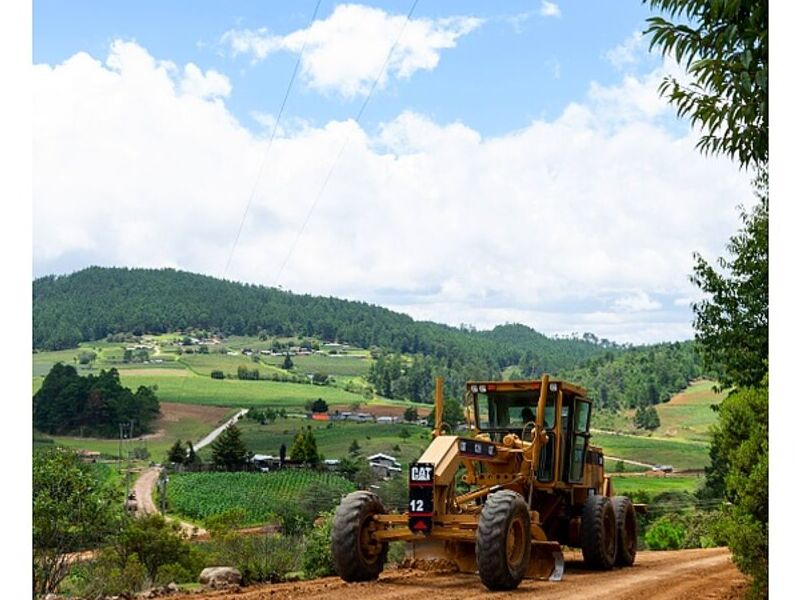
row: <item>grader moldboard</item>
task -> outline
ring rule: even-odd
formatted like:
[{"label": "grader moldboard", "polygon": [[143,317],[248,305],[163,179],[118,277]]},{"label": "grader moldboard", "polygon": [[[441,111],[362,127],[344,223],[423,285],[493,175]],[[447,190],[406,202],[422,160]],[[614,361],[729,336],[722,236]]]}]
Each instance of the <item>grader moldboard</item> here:
[{"label": "grader moldboard", "polygon": [[633,565],[637,548],[636,510],[644,509],[625,497],[613,495],[612,482],[604,473],[603,449],[589,445],[591,402],[583,388],[544,375],[540,381],[468,382],[465,397],[469,436],[443,435],[441,419],[443,403],[442,379],[436,381],[436,420],[431,445],[409,469],[409,510],[403,514],[388,514],[377,494],[360,490],[345,497],[335,513],[332,529],[332,553],[337,574],[347,582],[373,580],[382,572],[390,541],[407,541],[407,557],[420,560],[443,559],[455,565],[460,572],[477,573],[488,590],[512,590],[526,577],[560,580],[564,567],[561,544],[581,548],[585,564],[594,569]]}]

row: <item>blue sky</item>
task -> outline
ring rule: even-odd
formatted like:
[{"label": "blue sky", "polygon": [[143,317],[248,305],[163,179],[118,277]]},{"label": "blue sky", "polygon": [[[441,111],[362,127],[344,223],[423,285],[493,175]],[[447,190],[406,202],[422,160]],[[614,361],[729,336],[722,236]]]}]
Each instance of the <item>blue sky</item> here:
[{"label": "blue sky", "polygon": [[[558,2],[559,16],[543,16],[541,1],[480,2],[420,0],[413,18],[445,18],[457,15],[476,16],[485,22],[459,40],[457,50],[444,50],[436,70],[416,72],[410,79],[393,82],[372,99],[362,124],[369,129],[407,109],[425,113],[440,122],[460,121],[485,135],[495,135],[522,128],[536,117],[556,117],[567,103],[583,95],[590,80],[606,86],[619,78],[619,72],[605,55],[637,31],[643,31],[649,11],[641,2],[631,0],[608,2]],[[113,39],[135,40],[154,55],[180,63],[193,62],[202,69],[215,69],[229,76],[234,90],[226,104],[233,114],[250,127],[260,127],[251,118],[252,111],[277,113],[297,55],[282,51],[255,65],[246,56],[232,57],[220,39],[226,31],[267,28],[271,34],[283,35],[307,27],[317,1],[277,2],[187,0],[120,2],[38,0],[33,4],[34,62],[56,64],[81,51],[103,58]],[[354,116],[363,98],[344,99],[336,95],[320,95],[298,85],[288,103],[286,115],[300,117],[316,124]],[[369,2],[391,14],[406,15],[412,2]],[[317,17],[328,18],[338,3],[322,0]],[[636,66],[637,72],[653,64],[648,61]]]},{"label": "blue sky", "polygon": [[[698,136],[656,92],[665,75],[686,78],[679,64],[649,53],[640,33],[650,12],[641,2],[436,2],[420,0],[410,21],[405,20],[411,2],[322,3],[312,25],[315,2],[40,2],[33,5],[34,275],[70,272],[92,264],[178,268],[301,292],[370,301],[427,320],[488,328],[503,322],[522,322],[550,335],[590,332],[622,342],[650,342],[691,338],[691,303],[700,298],[688,279],[696,250],[708,258],[719,256],[738,223],[738,206],[752,203],[748,176],[724,158],[702,156],[693,148]],[[273,144],[268,141],[298,56],[301,65]],[[359,123],[353,121],[388,56],[388,64]]]}]

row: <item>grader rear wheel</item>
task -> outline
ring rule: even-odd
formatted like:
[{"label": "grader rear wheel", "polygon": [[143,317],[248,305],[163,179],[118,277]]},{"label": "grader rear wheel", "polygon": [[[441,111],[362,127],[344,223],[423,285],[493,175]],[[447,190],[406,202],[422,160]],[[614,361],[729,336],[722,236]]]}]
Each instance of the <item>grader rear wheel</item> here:
[{"label": "grader rear wheel", "polygon": [[637,525],[634,507],[629,498],[621,496],[611,498],[612,506],[614,510],[617,528],[617,548],[615,564],[619,566],[632,566],[635,560],[637,548]]},{"label": "grader rear wheel", "polygon": [[583,561],[591,568],[606,570],[611,569],[615,563],[617,548],[617,524],[614,510],[608,497],[600,495],[593,495],[588,497],[583,509],[581,529]]},{"label": "grader rear wheel", "polygon": [[489,590],[511,590],[516,588],[526,573],[531,554],[530,517],[527,505],[520,494],[509,490],[501,490],[489,496],[481,512],[478,526],[476,544],[476,555],[479,573],[482,581]]},{"label": "grader rear wheel", "polygon": [[386,512],[378,496],[370,492],[358,491],[350,494],[342,501],[334,516],[332,527],[332,553],[335,570],[341,578],[348,582],[367,581],[376,579],[383,569],[388,550],[388,544],[375,541],[372,535],[375,525],[372,517]]}]

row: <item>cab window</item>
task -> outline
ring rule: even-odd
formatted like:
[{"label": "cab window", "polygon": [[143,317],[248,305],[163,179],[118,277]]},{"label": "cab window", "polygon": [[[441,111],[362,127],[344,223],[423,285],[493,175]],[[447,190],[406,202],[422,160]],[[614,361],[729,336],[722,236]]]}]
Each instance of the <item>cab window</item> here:
[{"label": "cab window", "polygon": [[576,483],[582,481],[584,468],[585,458],[589,437],[589,429],[591,404],[584,399],[576,398],[572,408],[572,418],[569,422],[571,423],[571,432],[569,446],[570,450],[569,455],[569,461],[567,469],[567,480],[571,483]]}]

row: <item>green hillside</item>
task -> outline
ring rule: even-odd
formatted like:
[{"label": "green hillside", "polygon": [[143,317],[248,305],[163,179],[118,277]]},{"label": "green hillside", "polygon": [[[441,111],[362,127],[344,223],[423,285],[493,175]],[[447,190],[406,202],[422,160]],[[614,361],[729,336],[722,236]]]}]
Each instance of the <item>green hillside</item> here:
[{"label": "green hillside", "polygon": [[[416,321],[405,315],[362,302],[294,294],[273,288],[238,283],[171,269],[90,268],[69,275],[44,277],[33,281],[34,376],[43,376],[58,360],[78,364],[81,352],[64,348],[77,347],[93,354],[91,365],[117,368],[128,385],[158,385],[161,400],[226,406],[303,405],[310,396],[345,405],[375,396],[390,401],[432,402],[434,376],[444,376],[446,396],[460,398],[465,380],[474,379],[533,378],[547,372],[587,387],[599,413],[619,414],[626,409],[658,405],[702,373],[692,342],[677,342],[638,347],[622,346],[588,333],[579,338],[550,338],[522,324],[504,324],[487,331]],[[293,370],[284,370],[282,351],[291,346],[314,346],[316,354],[293,356]],[[305,383],[311,374],[334,377],[335,384],[312,391]],[[132,363],[123,357],[142,342],[157,350],[144,351],[147,359]],[[237,370],[248,368],[266,382],[239,381]],[[221,340],[218,346],[196,346],[189,337]],[[339,353],[325,343],[347,344],[347,353]],[[209,379],[216,370],[224,379]]]},{"label": "green hillside", "polygon": [[[41,277],[33,282],[33,348],[54,350],[74,346],[81,341],[99,340],[118,332],[158,333],[202,329],[227,335],[312,336],[320,339],[342,341],[361,348],[379,347],[389,351],[463,360],[478,359],[490,362],[495,369],[518,362],[525,349],[539,353],[549,369],[555,371],[603,351],[601,344],[581,339],[550,339],[522,325],[498,327],[492,332],[478,332],[427,322],[418,322],[405,315],[362,302],[294,294],[273,288],[238,283],[171,269],[136,269],[91,267],[69,275]],[[508,328],[514,331],[513,340]]]}]

